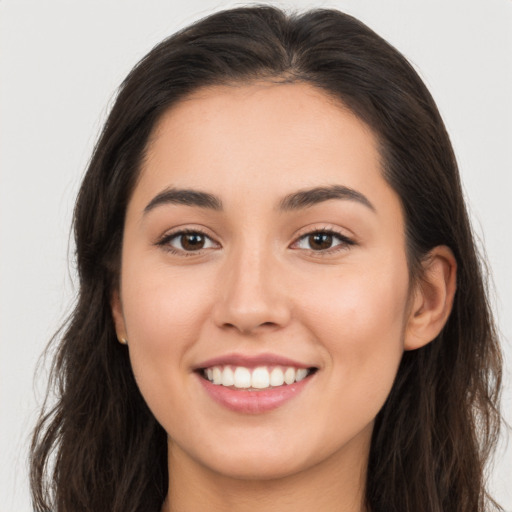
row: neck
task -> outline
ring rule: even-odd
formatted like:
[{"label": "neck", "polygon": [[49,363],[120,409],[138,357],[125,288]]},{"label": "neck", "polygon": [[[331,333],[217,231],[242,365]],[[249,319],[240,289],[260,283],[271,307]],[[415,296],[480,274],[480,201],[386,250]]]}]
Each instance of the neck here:
[{"label": "neck", "polygon": [[[201,510],[212,512],[283,512],[357,512],[365,512],[364,494],[369,447],[368,439],[362,439],[363,446],[354,446],[344,447],[337,453],[308,469],[286,476],[274,479],[256,480],[239,479],[217,473],[202,465],[189,457],[175,445],[169,442],[169,494],[161,512],[187,512]],[[365,453],[365,457],[361,457],[361,452]]]}]

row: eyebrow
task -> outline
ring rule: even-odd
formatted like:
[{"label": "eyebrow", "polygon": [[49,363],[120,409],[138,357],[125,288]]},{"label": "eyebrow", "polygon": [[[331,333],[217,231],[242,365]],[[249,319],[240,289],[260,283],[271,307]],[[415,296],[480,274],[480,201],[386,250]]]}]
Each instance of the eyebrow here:
[{"label": "eyebrow", "polygon": [[[375,208],[371,202],[361,193],[351,188],[340,185],[333,185],[301,190],[285,196],[279,203],[278,209],[282,211],[290,211],[304,209],[329,200],[336,199],[348,200],[357,202],[365,206],[375,212]],[[193,206],[218,211],[222,211],[223,205],[220,198],[212,194],[191,189],[186,189],[168,188],[156,195],[148,204],[144,210],[144,215],[158,206],[168,204],[179,204],[189,206]]]},{"label": "eyebrow", "polygon": [[329,186],[317,187],[311,189],[303,190],[285,196],[281,201],[278,208],[283,211],[288,211],[302,209],[310,207],[322,202],[334,199],[348,200],[357,202],[365,206],[374,212],[376,212],[375,208],[368,198],[361,193],[351,188],[340,185],[333,185]]},{"label": "eyebrow", "polygon": [[152,210],[158,206],[168,204],[179,204],[189,206],[194,206],[219,211],[223,210],[222,201],[218,197],[208,193],[189,189],[183,189],[169,188],[156,195],[148,204],[144,210],[145,214]]}]

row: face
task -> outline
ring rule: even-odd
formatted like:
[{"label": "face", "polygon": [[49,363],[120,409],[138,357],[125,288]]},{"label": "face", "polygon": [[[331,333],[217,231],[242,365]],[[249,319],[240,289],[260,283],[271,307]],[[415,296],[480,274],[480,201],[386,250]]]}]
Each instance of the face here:
[{"label": "face", "polygon": [[202,89],[167,112],[154,130],[141,174],[127,210],[122,253],[121,286],[112,303],[118,336],[126,337],[135,378],[153,414],[168,433],[171,457],[191,460],[219,474],[242,478],[273,478],[301,472],[334,460],[365,461],[374,420],[391,388],[403,350],[408,315],[409,277],[405,251],[404,222],[398,197],[383,178],[376,138],[364,123],[320,91],[306,84],[255,84]]}]

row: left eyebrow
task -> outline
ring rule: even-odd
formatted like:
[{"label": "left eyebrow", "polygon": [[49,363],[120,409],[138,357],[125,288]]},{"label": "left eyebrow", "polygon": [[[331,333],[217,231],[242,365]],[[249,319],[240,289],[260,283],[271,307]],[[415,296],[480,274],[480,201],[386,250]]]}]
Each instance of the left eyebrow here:
[{"label": "left eyebrow", "polygon": [[197,190],[187,189],[168,188],[156,195],[147,205],[144,209],[144,215],[158,206],[168,204],[180,204],[188,206],[192,206],[219,211],[223,208],[220,198],[211,194]]},{"label": "left eyebrow", "polygon": [[286,196],[279,202],[279,210],[286,211],[297,210],[307,208],[328,200],[335,199],[339,199],[353,201],[360,203],[374,212],[376,212],[375,208],[368,198],[361,193],[351,188],[340,185],[330,185],[332,186],[317,187],[296,192]]}]

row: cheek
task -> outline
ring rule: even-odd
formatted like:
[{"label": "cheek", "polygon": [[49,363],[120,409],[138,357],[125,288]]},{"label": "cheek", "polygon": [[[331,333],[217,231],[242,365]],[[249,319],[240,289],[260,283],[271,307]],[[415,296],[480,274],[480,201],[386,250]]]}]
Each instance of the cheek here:
[{"label": "cheek", "polygon": [[318,344],[324,349],[335,379],[345,392],[351,389],[354,393],[345,393],[345,396],[353,396],[356,401],[362,397],[371,398],[377,402],[383,402],[390,390],[403,352],[403,339],[408,297],[408,276],[405,265],[393,265],[384,272],[368,270],[342,272],[323,287],[310,287],[310,294],[302,294],[308,298],[303,310],[307,312],[307,323]]},{"label": "cheek", "polygon": [[133,268],[127,265],[125,273],[128,277],[123,281],[122,294],[125,299],[123,303],[123,310],[125,315],[127,332],[130,340],[130,345],[142,345],[148,350],[157,352],[180,347],[186,345],[189,339],[193,340],[204,316],[210,306],[211,292],[208,288],[208,280],[201,277],[198,273],[191,279],[190,272],[175,270],[163,267],[155,269]]},{"label": "cheek", "polygon": [[170,272],[169,269],[149,270],[142,268],[135,268],[127,265],[125,269],[125,277],[122,287],[123,305],[131,364],[137,382],[146,401],[160,421],[158,411],[173,409],[179,405],[179,401],[169,390],[182,389],[181,380],[189,371],[187,353],[199,337],[204,318],[208,316],[211,294],[207,288],[207,280],[186,278],[183,272]]},{"label": "cheek", "polygon": [[364,338],[366,334],[375,329],[384,331],[402,329],[404,323],[408,293],[408,276],[405,265],[394,265],[381,271],[367,266],[361,268],[351,267],[342,268],[337,274],[326,274],[322,276],[313,275],[310,281],[304,283],[305,288],[300,295],[305,310],[310,312],[311,319],[322,319],[321,323],[316,321],[319,326],[345,333],[349,339]]}]

